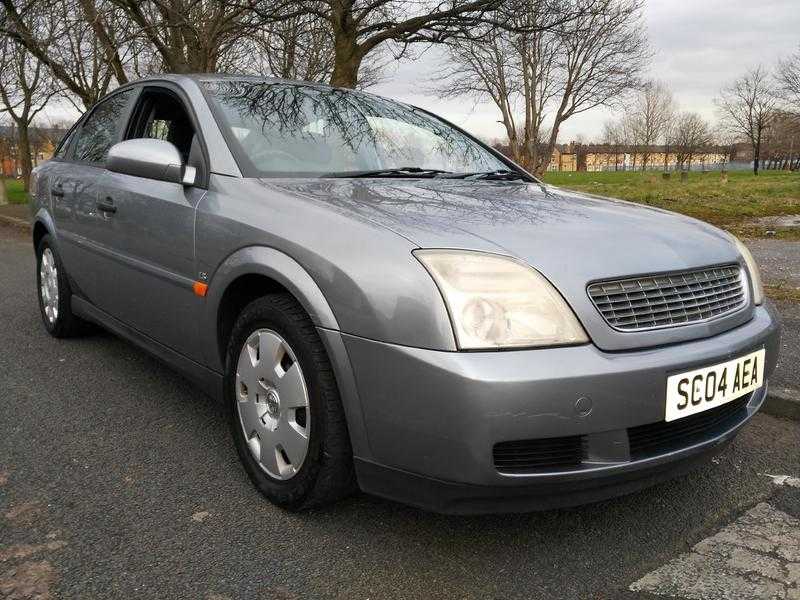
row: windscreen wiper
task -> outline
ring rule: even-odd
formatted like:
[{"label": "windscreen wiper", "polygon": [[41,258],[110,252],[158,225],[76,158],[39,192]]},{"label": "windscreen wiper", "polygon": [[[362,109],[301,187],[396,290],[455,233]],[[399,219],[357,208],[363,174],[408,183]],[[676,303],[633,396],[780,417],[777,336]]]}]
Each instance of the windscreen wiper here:
[{"label": "windscreen wiper", "polygon": [[443,170],[417,167],[400,167],[396,168],[375,170],[333,173],[324,176],[329,177],[354,178],[387,177],[434,177],[441,174],[451,173]]},{"label": "windscreen wiper", "polygon": [[517,171],[505,170],[496,170],[494,171],[467,173],[459,173],[447,177],[450,178],[458,178],[468,180],[497,180],[509,181],[520,180],[529,181],[533,180],[526,175]]}]

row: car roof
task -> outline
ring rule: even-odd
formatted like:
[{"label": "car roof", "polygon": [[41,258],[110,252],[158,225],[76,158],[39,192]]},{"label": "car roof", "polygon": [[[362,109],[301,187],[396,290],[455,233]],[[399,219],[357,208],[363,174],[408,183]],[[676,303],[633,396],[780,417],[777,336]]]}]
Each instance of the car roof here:
[{"label": "car roof", "polygon": [[152,75],[128,82],[128,84],[137,84],[162,81],[171,81],[178,84],[189,82],[193,82],[197,84],[216,81],[244,81],[257,83],[261,82],[266,83],[288,83],[313,87],[331,89],[347,89],[345,88],[336,88],[327,84],[319,82],[313,82],[266,76],[222,73],[197,73],[179,74],[166,73]]}]

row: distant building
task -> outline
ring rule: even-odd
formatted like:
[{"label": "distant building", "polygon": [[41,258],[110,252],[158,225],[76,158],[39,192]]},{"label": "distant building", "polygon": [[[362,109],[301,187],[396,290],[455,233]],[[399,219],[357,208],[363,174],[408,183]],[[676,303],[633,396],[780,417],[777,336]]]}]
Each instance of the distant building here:
[{"label": "distant building", "polygon": [[548,171],[574,171],[578,170],[578,156],[573,147],[570,145],[561,147],[557,146],[554,150],[547,168]]},{"label": "distant building", "polygon": [[[31,148],[31,161],[34,166],[52,157],[56,147],[66,133],[66,129],[58,128],[37,127],[29,127],[29,136]],[[4,177],[17,177],[21,175],[19,163],[17,156],[17,136],[15,126],[0,126],[0,175]]]},{"label": "distant building", "polygon": [[[548,171],[620,171],[641,170],[646,158],[648,171],[661,169],[674,170],[679,167],[679,157],[674,150],[662,145],[656,145],[645,148],[640,146],[601,144],[580,144],[572,143],[556,146],[548,166]],[[700,170],[718,168],[729,161],[729,149],[722,147],[713,146],[694,153],[690,160],[685,158],[680,168]]]}]

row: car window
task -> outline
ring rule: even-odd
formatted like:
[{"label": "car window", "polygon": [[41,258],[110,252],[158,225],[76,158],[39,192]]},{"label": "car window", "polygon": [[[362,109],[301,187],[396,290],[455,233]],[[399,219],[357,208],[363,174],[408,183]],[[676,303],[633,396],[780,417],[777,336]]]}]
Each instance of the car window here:
[{"label": "car window", "polygon": [[67,133],[61,141],[58,146],[54,154],[54,158],[58,158],[62,159],[66,158],[71,142],[74,140],[78,127],[72,127]]},{"label": "car window", "polygon": [[507,169],[505,164],[473,139],[424,111],[379,97],[354,91],[297,84],[242,81],[208,81],[205,85],[234,151],[247,172],[259,176],[305,176],[319,174],[343,174],[365,170],[413,167],[466,173]]},{"label": "car window", "polygon": [[169,91],[158,88],[151,88],[145,90],[140,99],[138,107],[135,111],[134,124],[127,139],[142,138],[158,139],[168,141],[175,145],[183,157],[184,161],[188,161],[195,133],[191,120],[182,102]]},{"label": "car window", "polygon": [[100,163],[104,161],[110,147],[119,140],[121,130],[124,125],[123,118],[134,91],[130,89],[116,94],[99,104],[88,117],[81,128],[75,144],[74,159],[81,162]]}]

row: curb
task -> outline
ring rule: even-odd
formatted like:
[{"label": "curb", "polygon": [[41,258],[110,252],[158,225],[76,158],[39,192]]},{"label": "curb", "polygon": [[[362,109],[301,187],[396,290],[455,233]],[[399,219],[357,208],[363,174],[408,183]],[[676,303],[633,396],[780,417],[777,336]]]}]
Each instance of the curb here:
[{"label": "curb", "polygon": [[24,229],[29,230],[31,229],[31,225],[28,221],[14,217],[9,216],[5,215],[0,215],[0,222],[13,226]]},{"label": "curb", "polygon": [[779,390],[769,390],[763,407],[762,412],[775,416],[800,421],[800,392],[788,388],[784,388]]}]

